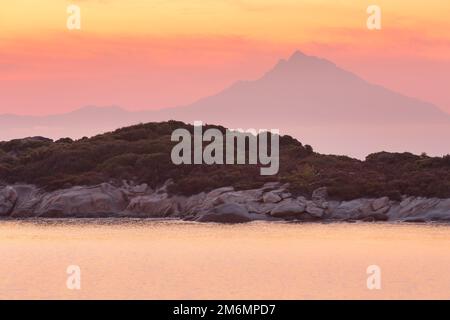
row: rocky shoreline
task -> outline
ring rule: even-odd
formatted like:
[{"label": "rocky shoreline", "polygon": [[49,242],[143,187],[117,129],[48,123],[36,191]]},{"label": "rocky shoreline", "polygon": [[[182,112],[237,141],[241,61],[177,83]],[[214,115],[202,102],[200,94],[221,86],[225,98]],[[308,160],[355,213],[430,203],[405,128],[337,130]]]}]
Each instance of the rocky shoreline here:
[{"label": "rocky shoreline", "polygon": [[106,183],[95,186],[81,186],[47,192],[33,185],[21,184],[0,186],[0,218],[8,218],[17,219],[33,217],[58,218],[117,217],[166,218],[205,222],[234,223],[248,222],[257,220],[282,221],[382,221],[427,222],[431,221],[450,222],[450,199],[414,197],[403,196],[401,201],[395,201],[385,197],[375,199],[363,198],[347,201],[329,199],[326,187],[314,191],[310,197],[295,196],[289,193],[289,184],[267,183],[262,188],[236,191],[233,187],[224,187],[190,196],[171,195],[168,191],[169,182],[155,190],[146,185],[131,185],[125,182],[119,187]]}]

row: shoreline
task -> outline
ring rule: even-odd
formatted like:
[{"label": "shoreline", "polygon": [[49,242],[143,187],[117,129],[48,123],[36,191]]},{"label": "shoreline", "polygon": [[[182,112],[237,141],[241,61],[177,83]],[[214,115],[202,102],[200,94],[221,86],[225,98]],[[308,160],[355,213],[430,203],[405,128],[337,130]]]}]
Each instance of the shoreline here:
[{"label": "shoreline", "polygon": [[416,223],[435,222],[450,222],[450,199],[402,196],[401,201],[392,200],[387,197],[375,198],[360,198],[346,201],[328,198],[327,187],[317,188],[310,197],[296,196],[289,192],[289,185],[276,182],[266,183],[261,189],[237,190],[230,186],[189,196],[173,195],[167,190],[172,181],[168,181],[162,186],[154,190],[146,184],[136,185],[125,183],[119,187],[106,183],[94,186],[79,186],[48,192],[33,185],[19,184],[0,187],[0,219],[47,218],[119,218],[153,218],[169,220],[227,223],[241,223],[255,221],[322,222],[351,222],[355,221],[374,222],[380,221]]},{"label": "shoreline", "polygon": [[246,222],[238,223],[210,222],[201,222],[193,220],[185,220],[177,218],[158,218],[136,217],[118,217],[111,215],[112,216],[94,217],[57,217],[53,218],[43,217],[24,217],[18,218],[4,217],[0,217],[0,223],[13,223],[48,226],[78,225],[95,226],[121,226],[130,224],[136,227],[141,223],[143,227],[148,224],[160,224],[175,225],[198,226],[208,225],[227,226],[239,225],[258,226],[268,226],[287,225],[285,226],[300,225],[310,226],[317,225],[328,225],[341,226],[345,225],[366,226],[374,225],[381,226],[403,227],[412,226],[437,227],[450,227],[450,221],[445,220],[427,221],[422,222],[412,221],[402,221],[398,220],[388,221],[336,220],[309,221],[293,220],[254,220]]}]

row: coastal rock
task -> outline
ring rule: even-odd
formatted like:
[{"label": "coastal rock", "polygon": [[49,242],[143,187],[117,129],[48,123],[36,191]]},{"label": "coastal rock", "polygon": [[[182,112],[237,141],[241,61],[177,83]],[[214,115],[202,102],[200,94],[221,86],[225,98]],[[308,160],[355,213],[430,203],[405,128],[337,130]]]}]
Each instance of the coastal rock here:
[{"label": "coastal rock", "polygon": [[318,206],[315,202],[311,201],[308,201],[306,205],[306,209],[305,209],[307,213],[312,214],[310,215],[314,217],[321,218],[324,214],[324,209]]},{"label": "coastal rock", "polygon": [[140,196],[133,198],[126,209],[126,211],[135,215],[149,217],[167,217],[173,215],[179,215],[180,212],[179,208],[183,205],[179,203],[184,199],[182,198],[178,197],[169,198],[168,194],[163,193],[163,194],[154,193],[153,195]]},{"label": "coastal rock", "polygon": [[237,203],[242,204],[254,201],[260,201],[262,196],[262,190],[256,189],[249,189],[251,190],[246,190],[230,192],[221,194],[218,198],[221,201],[218,203]]},{"label": "coastal rock", "polygon": [[270,215],[274,217],[289,217],[298,216],[305,212],[306,207],[305,203],[292,199],[286,199],[281,202],[277,205],[271,210]]},{"label": "coastal rock", "polygon": [[136,186],[131,182],[119,187],[106,183],[91,187],[74,187],[51,192],[46,192],[32,185],[18,185],[0,187],[0,217],[99,217],[103,216],[132,217],[170,217],[201,221],[228,222],[244,222],[256,220],[296,220],[309,221],[322,220],[403,221],[407,222],[450,221],[450,199],[414,197],[403,197],[401,201],[392,201],[385,197],[374,199],[356,199],[349,201],[325,200],[327,193],[325,188],[316,189],[312,200],[308,200],[303,197],[292,198],[285,185],[274,183],[262,188],[236,191],[233,187],[218,188],[210,192],[187,196],[174,196],[167,192],[170,181],[154,191],[145,184]]},{"label": "coastal rock", "polygon": [[226,202],[225,199],[227,197],[221,197],[224,195],[234,192],[234,188],[232,187],[223,187],[221,188],[215,189],[209,192],[204,196],[202,200],[195,209],[196,210],[207,210],[212,208],[218,205],[222,204]]},{"label": "coastal rock", "polygon": [[121,190],[122,190],[126,193],[132,195],[136,194],[153,193],[153,190],[149,187],[147,183],[144,183],[136,185],[133,181],[130,181],[122,180],[122,185]]},{"label": "coastal rock", "polygon": [[405,207],[410,204],[409,203],[415,199],[415,197],[409,197],[403,196],[402,199],[401,203],[400,201],[400,206],[401,208]]},{"label": "coastal rock", "polygon": [[398,214],[399,218],[406,218],[417,217],[428,214],[440,203],[441,199],[431,198],[426,198],[419,197],[415,198],[410,198],[401,202]]},{"label": "coastal rock", "polygon": [[136,193],[144,193],[149,189],[148,184],[144,183],[143,184],[131,187],[130,190],[131,192]]},{"label": "coastal rock", "polygon": [[31,217],[35,215],[36,208],[42,200],[43,194],[39,189],[32,185],[15,185],[14,188],[18,195],[18,199],[14,208],[10,216],[13,217]]},{"label": "coastal rock", "polygon": [[326,219],[330,218],[333,212],[338,208],[341,203],[340,201],[332,200],[328,201],[326,201],[326,208],[324,208],[324,214],[323,218]]},{"label": "coastal rock", "polygon": [[169,193],[169,187],[174,184],[174,183],[173,179],[169,179],[165,181],[164,184],[157,189],[156,190],[155,192],[159,194],[168,193]]},{"label": "coastal rock", "polygon": [[401,202],[397,211],[392,214],[391,220],[402,220],[407,222],[428,221],[450,221],[450,199],[427,198],[417,197],[408,197]]},{"label": "coastal rock", "polygon": [[450,199],[441,199],[438,204],[435,205],[435,207],[429,210],[428,215],[429,218],[434,221],[450,221]]},{"label": "coastal rock", "polygon": [[54,192],[45,195],[36,209],[35,215],[45,217],[90,217],[110,215],[120,212],[126,207],[127,203],[123,192],[119,189],[105,183],[98,186],[90,187],[75,187]]},{"label": "coastal rock", "polygon": [[387,197],[383,197],[374,200],[371,205],[373,210],[376,211],[380,210],[381,209],[386,208],[389,204],[389,198]]},{"label": "coastal rock", "polygon": [[288,192],[283,192],[278,195],[283,199],[291,198],[292,196],[292,194]]},{"label": "coastal rock", "polygon": [[390,204],[388,205],[377,210],[376,209],[376,213],[386,214],[390,211],[391,207]]},{"label": "coastal rock", "polygon": [[224,193],[231,192],[235,191],[234,190],[234,187],[224,187],[216,189],[215,189],[211,191],[207,194],[207,198],[215,198],[219,196]]},{"label": "coastal rock", "polygon": [[18,198],[18,195],[14,188],[11,187],[11,186],[7,186],[0,189],[0,216],[8,216],[12,211],[15,205]]},{"label": "coastal rock", "polygon": [[268,192],[264,194],[262,199],[264,203],[277,203],[281,201],[283,199],[279,195],[273,192]]},{"label": "coastal rock", "polygon": [[356,219],[361,218],[361,213],[363,212],[363,208],[367,205],[367,199],[357,199],[349,201],[344,201],[331,212],[331,219],[341,220]]},{"label": "coastal rock", "polygon": [[201,222],[208,222],[231,223],[242,223],[252,221],[246,208],[239,204],[231,203],[227,203],[218,206],[212,209],[212,210],[201,215],[196,221]]},{"label": "coastal rock", "polygon": [[380,213],[372,213],[370,214],[369,214],[360,219],[360,220],[370,222],[382,221],[386,221],[388,220],[388,216],[386,214]]},{"label": "coastal rock", "polygon": [[199,212],[203,210],[203,208],[202,208],[206,198],[206,194],[203,192],[198,194],[197,194],[186,198],[180,210],[184,215],[189,215],[194,216]]},{"label": "coastal rock", "polygon": [[258,202],[261,200],[263,192],[261,189],[254,189],[238,191],[232,191],[235,189],[227,188],[220,188],[212,191],[206,195],[201,204],[197,207],[197,211],[202,211],[209,210],[213,208],[222,204],[231,203],[243,204],[244,205],[249,203]]},{"label": "coastal rock", "polygon": [[251,213],[262,215],[270,214],[270,213],[274,208],[276,205],[276,203],[272,203],[254,202],[248,202],[250,203],[246,203],[247,210]]}]

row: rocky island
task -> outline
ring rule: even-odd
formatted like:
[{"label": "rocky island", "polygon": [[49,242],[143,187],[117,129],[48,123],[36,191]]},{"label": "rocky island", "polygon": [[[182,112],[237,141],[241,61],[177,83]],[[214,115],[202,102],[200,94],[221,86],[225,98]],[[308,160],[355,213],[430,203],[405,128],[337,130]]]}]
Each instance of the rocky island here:
[{"label": "rocky island", "polygon": [[[176,121],[135,125],[93,137],[75,140],[67,138],[54,141],[39,137],[0,142],[0,218],[54,217],[122,217],[167,218],[204,222],[240,223],[257,220],[290,221],[404,221],[409,222],[450,221],[450,156],[436,157],[406,153],[392,153],[382,152],[370,155],[363,161],[343,156],[323,155],[314,152],[311,146],[304,145],[290,136],[280,136],[280,172],[274,176],[261,176],[257,167],[249,165],[174,165],[170,160],[171,132],[179,126],[193,131],[192,126]],[[226,128],[213,125],[221,131]]]}]

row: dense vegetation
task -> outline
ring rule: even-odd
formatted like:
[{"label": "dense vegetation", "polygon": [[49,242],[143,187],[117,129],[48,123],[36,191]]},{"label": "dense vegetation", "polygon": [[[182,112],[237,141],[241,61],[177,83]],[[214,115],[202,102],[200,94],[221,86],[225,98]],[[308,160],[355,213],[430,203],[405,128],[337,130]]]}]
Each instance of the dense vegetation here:
[{"label": "dense vegetation", "polygon": [[[113,132],[74,141],[68,138],[55,141],[39,137],[0,142],[0,183],[32,183],[47,189],[54,189],[76,185],[90,185],[106,182],[120,184],[125,180],[141,183],[145,182],[154,187],[162,184],[168,179],[174,179],[170,191],[180,194],[192,194],[223,186],[233,185],[238,189],[261,187],[265,182],[274,181],[290,182],[292,192],[308,195],[316,188],[326,185],[332,198],[349,199],[366,196],[375,197],[386,195],[397,200],[402,194],[432,197],[450,197],[450,156],[438,157],[419,156],[408,153],[392,153],[382,152],[369,155],[364,162],[344,156],[323,155],[314,153],[310,146],[303,144],[289,136],[280,136],[280,170],[277,176],[261,176],[258,166],[246,165],[175,165],[171,162],[170,153],[176,142],[171,142],[170,136],[175,128],[186,128],[193,133],[193,127],[180,122],[171,121],[160,123],[148,123],[119,129]],[[225,132],[225,128],[216,126],[208,126],[204,129],[213,127]]]}]

